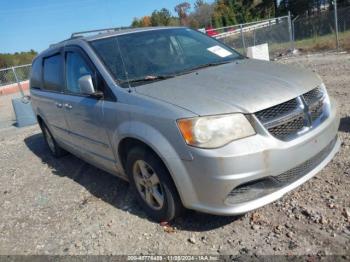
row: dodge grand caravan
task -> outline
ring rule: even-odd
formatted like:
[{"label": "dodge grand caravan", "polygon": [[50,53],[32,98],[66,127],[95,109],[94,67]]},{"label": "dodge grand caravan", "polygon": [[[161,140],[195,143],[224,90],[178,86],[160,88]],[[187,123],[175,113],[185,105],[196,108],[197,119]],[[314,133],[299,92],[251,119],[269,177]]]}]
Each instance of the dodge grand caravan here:
[{"label": "dodge grand caravan", "polygon": [[59,157],[68,151],[82,159],[106,171],[129,181],[139,201],[149,216],[158,221],[172,220],[186,208],[219,215],[236,215],[258,208],[275,200],[307,181],[323,168],[337,152],[340,144],[337,134],[339,123],[334,102],[329,96],[325,86],[319,76],[306,70],[270,62],[248,59],[222,43],[199,32],[185,28],[168,27],[101,31],[96,34],[83,32],[51,47],[34,58],[30,82],[32,105],[47,144],[53,155]]}]

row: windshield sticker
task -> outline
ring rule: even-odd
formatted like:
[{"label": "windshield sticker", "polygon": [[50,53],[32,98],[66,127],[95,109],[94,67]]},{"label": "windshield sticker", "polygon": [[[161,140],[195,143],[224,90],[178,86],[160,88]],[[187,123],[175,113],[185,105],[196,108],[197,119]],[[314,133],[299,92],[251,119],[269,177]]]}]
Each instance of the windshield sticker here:
[{"label": "windshield sticker", "polygon": [[209,51],[217,55],[218,56],[222,57],[222,58],[232,55],[232,53],[225,49],[217,45],[212,47],[211,47],[207,49]]}]

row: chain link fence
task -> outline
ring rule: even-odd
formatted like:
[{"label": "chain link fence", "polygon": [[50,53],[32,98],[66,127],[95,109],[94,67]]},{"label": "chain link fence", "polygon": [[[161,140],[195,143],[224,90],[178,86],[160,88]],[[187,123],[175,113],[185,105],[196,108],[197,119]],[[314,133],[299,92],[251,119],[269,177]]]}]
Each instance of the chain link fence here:
[{"label": "chain link fence", "polygon": [[207,34],[231,46],[242,53],[246,54],[247,48],[251,46],[268,43],[269,47],[270,58],[275,58],[289,53],[296,48],[301,51],[310,52],[320,52],[329,50],[350,51],[350,7],[337,9],[337,16],[334,9],[321,10],[313,15],[296,16],[292,20],[291,16],[287,16],[260,21],[249,23],[225,27],[205,30],[200,30]]},{"label": "chain link fence", "polygon": [[342,33],[350,31],[350,7],[348,7],[346,8],[338,9],[338,28],[340,33]]},{"label": "chain link fence", "polygon": [[335,10],[324,10],[314,15],[310,16],[305,15],[296,17],[292,22],[293,32],[293,38],[295,42],[295,47],[302,50],[311,52],[316,51],[322,51],[339,49],[342,50],[350,50],[350,7],[338,9],[337,13],[338,31],[338,39],[337,36],[337,30],[335,20]]},{"label": "chain link fence", "polygon": [[292,29],[290,16],[285,16],[277,18],[260,21],[249,23],[219,28],[206,30],[207,34],[214,37],[219,40],[241,52],[246,54],[247,47],[268,43],[270,56],[272,58],[283,55],[292,49],[293,45],[292,40]]},{"label": "chain link fence", "polygon": [[[2,105],[0,112],[0,128],[7,128],[16,125],[17,127],[21,127],[35,124],[36,120],[35,116],[31,107],[30,98],[27,94],[28,94],[29,84],[29,80],[31,72],[31,63],[26,65],[16,66],[4,69],[0,69],[0,105]],[[12,103],[12,107],[10,106]]]},{"label": "chain link fence", "polygon": [[0,69],[0,88],[3,86],[9,85],[28,80],[30,75],[31,69],[31,64],[30,64],[18,66],[2,69]]}]

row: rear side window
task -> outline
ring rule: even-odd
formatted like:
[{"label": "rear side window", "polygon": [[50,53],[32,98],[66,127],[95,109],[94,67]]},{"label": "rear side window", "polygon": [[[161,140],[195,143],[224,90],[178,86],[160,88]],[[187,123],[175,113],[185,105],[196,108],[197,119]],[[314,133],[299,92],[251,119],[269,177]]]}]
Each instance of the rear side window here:
[{"label": "rear side window", "polygon": [[30,81],[30,87],[34,89],[40,89],[41,87],[41,59],[39,58],[35,60],[32,65]]},{"label": "rear side window", "polygon": [[62,88],[64,84],[63,77],[63,60],[61,55],[57,54],[46,58],[43,61],[43,87],[45,90],[54,91],[62,91]]}]

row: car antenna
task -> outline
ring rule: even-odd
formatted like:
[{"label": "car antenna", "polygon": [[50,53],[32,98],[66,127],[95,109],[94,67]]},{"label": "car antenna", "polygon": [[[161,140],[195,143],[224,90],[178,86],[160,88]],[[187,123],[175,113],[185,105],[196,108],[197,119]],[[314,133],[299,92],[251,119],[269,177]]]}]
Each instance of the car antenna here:
[{"label": "car antenna", "polygon": [[128,70],[127,72],[123,57],[120,46],[118,36],[116,36],[116,40],[117,44],[121,59],[123,67],[126,77],[126,78],[128,85],[128,92],[131,93],[131,87],[128,75]]}]

